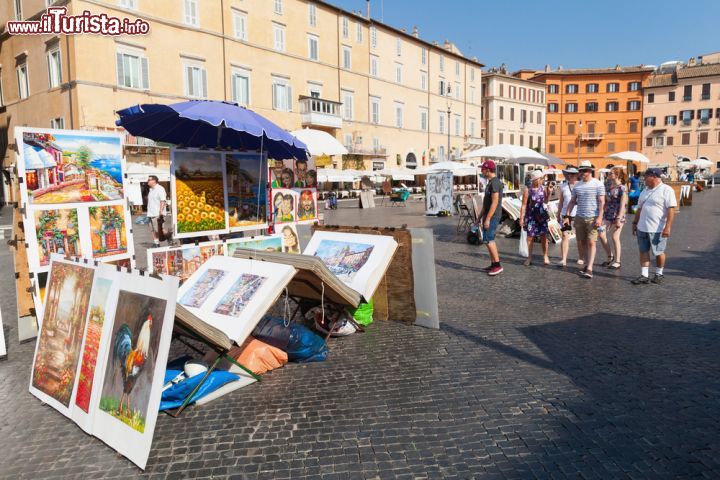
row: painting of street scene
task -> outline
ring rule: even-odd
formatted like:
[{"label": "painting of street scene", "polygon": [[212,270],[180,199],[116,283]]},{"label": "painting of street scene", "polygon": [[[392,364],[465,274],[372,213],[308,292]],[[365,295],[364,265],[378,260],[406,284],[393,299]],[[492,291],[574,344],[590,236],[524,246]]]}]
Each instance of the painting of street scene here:
[{"label": "painting of street scene", "polygon": [[328,269],[343,281],[352,281],[356,274],[367,262],[373,250],[373,245],[329,240],[322,240],[319,245],[314,255],[321,258]]},{"label": "painting of street scene", "polygon": [[140,433],[144,433],[146,416],[154,378],[155,365],[166,308],[166,300],[142,294],[120,290],[111,337],[111,344],[108,350],[108,358],[100,400],[99,409],[117,419]]},{"label": "painting of street scene", "polygon": [[114,205],[116,206],[89,207],[89,216],[92,246],[93,258],[123,254],[127,253],[128,249],[125,222],[125,213],[123,205]]},{"label": "painting of street scene", "polygon": [[266,223],[266,189],[268,169],[266,160],[259,154],[228,154],[226,158],[226,180],[228,195],[228,205],[229,225],[230,229],[261,225]]},{"label": "painting of street scene", "polygon": [[222,243],[217,245],[199,246],[188,246],[184,248],[175,250],[156,252],[151,251],[153,271],[159,273],[175,276],[180,278],[181,283],[186,280],[204,264],[207,260],[216,255],[223,255],[224,249]]},{"label": "painting of street scene", "polygon": [[123,199],[122,171],[122,148],[120,138],[116,136],[99,136],[89,135],[78,132],[64,134],[23,132],[21,148],[29,204],[51,204],[96,202]]},{"label": "painting of street scene", "polygon": [[239,249],[244,249],[268,252],[281,252],[283,247],[282,242],[282,237],[278,235],[279,236],[274,236],[251,238],[246,239],[248,240],[235,241],[227,244],[228,256],[234,256],[235,251]]},{"label": "painting of street scene", "polygon": [[85,337],[84,348],[82,358],[75,403],[79,407],[85,412],[88,413],[98,353],[103,326],[105,319],[105,305],[109,295],[112,284],[112,279],[98,277],[93,286],[92,295],[90,301],[90,312]]},{"label": "painting of street scene", "polygon": [[205,272],[204,272],[191,288],[184,294],[180,301],[181,304],[188,307],[200,308],[211,294],[216,287],[222,280],[226,274],[226,271],[215,269],[209,269]]},{"label": "painting of street scene", "polygon": [[227,228],[223,179],[222,163],[220,154],[193,152],[175,152],[174,156],[175,174],[175,199],[177,211],[177,234],[183,234],[223,230]]},{"label": "painting of street scene", "polygon": [[242,313],[245,307],[249,304],[256,293],[268,278],[250,274],[242,274],[225,294],[215,308],[214,312],[223,315],[237,317]]},{"label": "painting of street scene", "polygon": [[33,387],[53,398],[66,407],[69,406],[75,381],[83,335],[95,270],[78,264],[69,264],[61,262],[55,262],[50,273],[40,335],[33,367],[32,382]]},{"label": "painting of street scene", "polygon": [[39,266],[48,266],[50,262],[50,255],[54,253],[73,257],[82,255],[78,227],[78,216],[77,209],[38,210],[34,212],[35,224],[35,230],[38,247]]}]

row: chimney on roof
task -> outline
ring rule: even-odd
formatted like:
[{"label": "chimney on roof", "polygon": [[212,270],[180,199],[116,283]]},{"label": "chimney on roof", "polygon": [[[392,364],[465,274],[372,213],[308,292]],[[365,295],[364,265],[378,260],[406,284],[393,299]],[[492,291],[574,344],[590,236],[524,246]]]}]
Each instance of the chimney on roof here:
[{"label": "chimney on roof", "polygon": [[419,38],[419,31],[417,26],[413,26],[413,29],[412,34],[415,38]]},{"label": "chimney on roof", "polygon": [[548,63],[547,65],[546,63],[544,71],[546,72],[550,72],[551,71],[551,67]]},{"label": "chimney on roof", "polygon": [[370,0],[366,0],[366,15],[367,19],[370,19]]},{"label": "chimney on roof", "polygon": [[444,48],[447,50],[451,50],[451,43],[446,39],[444,43]]},{"label": "chimney on roof", "polygon": [[696,64],[696,60],[695,57],[691,57],[688,61],[687,65],[690,66],[694,66]]},{"label": "chimney on roof", "polygon": [[617,71],[620,71],[621,69],[621,67],[618,63],[615,67],[616,72]]}]

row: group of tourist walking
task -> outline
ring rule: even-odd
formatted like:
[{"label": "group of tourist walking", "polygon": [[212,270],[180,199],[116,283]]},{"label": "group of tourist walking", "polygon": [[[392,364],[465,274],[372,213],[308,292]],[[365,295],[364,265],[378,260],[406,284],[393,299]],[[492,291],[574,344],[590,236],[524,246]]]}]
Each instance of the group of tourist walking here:
[{"label": "group of tourist walking", "polygon": [[[568,263],[569,241],[574,232],[577,241],[579,276],[592,280],[598,239],[605,254],[605,260],[600,264],[606,268],[616,270],[622,267],[621,233],[626,222],[628,207],[627,177],[623,168],[617,167],[609,169],[604,183],[594,177],[595,167],[588,161],[582,161],[577,168],[569,167],[563,170],[565,181],[558,185],[553,182],[545,184],[543,172],[537,170],[532,172],[522,195],[519,224],[527,236],[527,259],[523,265],[530,266],[533,262],[533,247],[536,238],[540,239],[544,265],[551,265],[548,250],[548,237],[551,219],[548,203],[558,188],[558,208],[562,224],[561,257],[556,266],[566,268]],[[664,278],[665,251],[672,227],[677,203],[673,189],[661,181],[662,170],[650,167],[644,173],[645,189],[639,194],[637,210],[632,221],[633,234],[637,236],[641,267],[640,275],[631,282],[636,285],[652,283],[661,284]],[[484,269],[491,277],[503,272],[495,239],[496,230],[500,222],[504,183],[496,177],[496,163],[487,160],[481,166],[481,172],[487,181],[483,205],[478,222],[482,227],[482,238],[488,249],[491,265]],[[630,180],[630,192],[634,198],[640,187],[640,176],[636,173]],[[655,259],[655,274],[650,278],[651,256]]]}]

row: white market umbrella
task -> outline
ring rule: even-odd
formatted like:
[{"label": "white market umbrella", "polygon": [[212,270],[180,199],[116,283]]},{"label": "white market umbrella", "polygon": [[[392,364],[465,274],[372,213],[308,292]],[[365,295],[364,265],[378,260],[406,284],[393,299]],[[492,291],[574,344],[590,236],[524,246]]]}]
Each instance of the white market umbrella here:
[{"label": "white market umbrella", "polygon": [[650,161],[646,156],[639,152],[635,151],[625,151],[610,155],[609,154],[608,158],[627,161],[644,163],[649,165]]},{"label": "white market umbrella", "polygon": [[692,165],[700,169],[704,169],[709,168],[712,166],[712,162],[706,159],[700,158],[699,158],[689,162],[689,165]]},{"label": "white market umbrella", "polygon": [[338,140],[328,133],[320,130],[306,128],[290,132],[291,134],[304,143],[307,147],[309,153],[313,156],[324,156],[343,155],[348,154],[347,148],[341,144]]},{"label": "white market umbrella", "polygon": [[435,172],[444,171],[451,171],[454,176],[461,176],[477,175],[477,168],[463,163],[450,161],[446,161],[444,162],[439,162],[427,167],[422,168],[415,171],[415,175],[424,175]]},{"label": "white market umbrella", "polygon": [[380,170],[373,172],[377,175],[386,176],[390,177],[394,180],[405,180],[409,181],[414,180],[415,174],[416,176],[415,170],[403,169],[389,169],[388,168]]},{"label": "white market umbrella", "polygon": [[502,159],[509,163],[524,163],[549,164],[547,157],[529,148],[510,144],[498,144],[480,148],[466,153],[460,158],[465,159],[471,159],[483,157]]},{"label": "white market umbrella", "polygon": [[317,169],[317,178],[318,182],[352,182],[356,180],[356,175],[351,172],[346,170],[326,169]]}]

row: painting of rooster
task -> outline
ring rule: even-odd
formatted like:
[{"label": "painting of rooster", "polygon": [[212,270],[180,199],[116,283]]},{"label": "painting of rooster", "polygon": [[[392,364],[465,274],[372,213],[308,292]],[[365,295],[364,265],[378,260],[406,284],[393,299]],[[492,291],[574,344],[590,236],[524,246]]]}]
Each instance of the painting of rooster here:
[{"label": "painting of rooster", "polygon": [[140,432],[144,432],[146,413],[152,386],[159,341],[166,305],[165,300],[141,294],[121,290],[119,294],[112,337],[112,347],[105,374],[105,380],[100,402],[100,409]]}]

